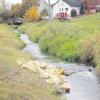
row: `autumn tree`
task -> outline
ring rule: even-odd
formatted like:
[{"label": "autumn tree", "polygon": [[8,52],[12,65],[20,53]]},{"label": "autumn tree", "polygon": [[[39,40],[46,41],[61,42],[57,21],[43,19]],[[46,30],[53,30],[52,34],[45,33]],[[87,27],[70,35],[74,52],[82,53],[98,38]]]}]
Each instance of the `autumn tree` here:
[{"label": "autumn tree", "polygon": [[32,7],[27,10],[25,16],[26,21],[37,21],[39,18],[39,12],[37,8],[37,7],[32,6]]},{"label": "autumn tree", "polygon": [[22,0],[22,4],[28,6],[25,8],[29,7],[28,8],[33,6],[37,6],[38,5],[38,1],[40,0]]},{"label": "autumn tree", "polygon": [[0,20],[2,17],[4,23],[5,22],[12,21],[13,22],[20,17],[21,18],[25,18],[25,17],[30,20],[37,20],[39,15],[38,16],[38,11],[37,7],[38,3],[38,0],[22,0],[22,4],[18,4],[12,5],[10,10],[4,8],[8,7],[8,4],[7,6],[5,0],[0,0],[0,5],[1,3],[0,8],[1,6],[0,11]]},{"label": "autumn tree", "polygon": [[13,16],[18,17],[22,14],[20,14],[21,9],[21,5],[19,4],[15,4],[17,5],[12,5],[11,8],[11,12]]},{"label": "autumn tree", "polygon": [[27,10],[33,6],[37,7],[38,3],[38,0],[22,0],[21,11],[22,16],[24,16]]}]

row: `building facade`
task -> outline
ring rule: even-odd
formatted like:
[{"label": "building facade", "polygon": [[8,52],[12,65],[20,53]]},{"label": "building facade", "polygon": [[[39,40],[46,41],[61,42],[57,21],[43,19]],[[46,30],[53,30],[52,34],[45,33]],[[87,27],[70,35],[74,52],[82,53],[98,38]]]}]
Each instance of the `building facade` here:
[{"label": "building facade", "polygon": [[57,14],[62,13],[67,13],[68,16],[73,16],[73,12],[76,16],[80,15],[80,8],[81,10],[82,1],[80,0],[57,0],[55,3],[50,5],[50,8],[49,5],[45,0],[40,0],[39,6],[40,4],[39,9],[40,12],[44,10],[45,8],[51,17],[52,18],[56,17]]},{"label": "building facade", "polygon": [[69,0],[58,0],[52,7],[52,13],[54,14],[52,14],[54,18],[58,13],[67,13],[68,16],[72,16],[73,11],[75,13],[76,13],[77,16],[80,15],[80,11],[81,5],[80,6],[76,5],[75,6],[76,2],[75,4],[73,2],[73,4],[69,2],[67,1]]}]

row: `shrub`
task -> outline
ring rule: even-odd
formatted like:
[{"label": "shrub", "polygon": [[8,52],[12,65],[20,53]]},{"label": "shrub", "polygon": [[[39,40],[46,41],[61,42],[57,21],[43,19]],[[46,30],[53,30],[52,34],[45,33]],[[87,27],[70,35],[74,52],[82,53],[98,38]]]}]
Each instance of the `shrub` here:
[{"label": "shrub", "polygon": [[90,38],[85,38],[87,39],[82,41],[84,42],[80,45],[81,49],[80,52],[81,50],[81,57],[82,61],[88,64],[92,64],[93,66],[94,62],[94,50],[95,40],[94,40]]},{"label": "shrub", "polygon": [[27,10],[25,16],[26,21],[37,21],[39,18],[39,13],[37,8],[32,6],[32,7]]}]

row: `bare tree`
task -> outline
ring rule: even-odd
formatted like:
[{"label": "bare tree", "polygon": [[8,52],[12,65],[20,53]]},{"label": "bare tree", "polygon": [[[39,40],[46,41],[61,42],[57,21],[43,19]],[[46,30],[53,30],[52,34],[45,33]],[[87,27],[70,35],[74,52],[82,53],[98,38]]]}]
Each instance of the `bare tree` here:
[{"label": "bare tree", "polygon": [[0,0],[0,5],[2,9],[6,9],[6,1],[4,0]]}]

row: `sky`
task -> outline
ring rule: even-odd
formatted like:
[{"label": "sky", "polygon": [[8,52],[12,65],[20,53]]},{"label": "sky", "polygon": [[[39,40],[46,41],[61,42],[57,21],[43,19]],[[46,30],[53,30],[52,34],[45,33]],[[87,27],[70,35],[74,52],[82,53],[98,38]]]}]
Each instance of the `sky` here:
[{"label": "sky", "polygon": [[[11,4],[21,3],[22,0],[5,0]],[[49,2],[54,3],[58,0],[52,0]],[[47,1],[49,0],[45,0]]]},{"label": "sky", "polygon": [[[57,0],[50,0],[51,4],[55,3]],[[49,0],[45,0],[47,1]]]},{"label": "sky", "polygon": [[21,3],[22,0],[5,0],[9,3],[12,4]]}]

